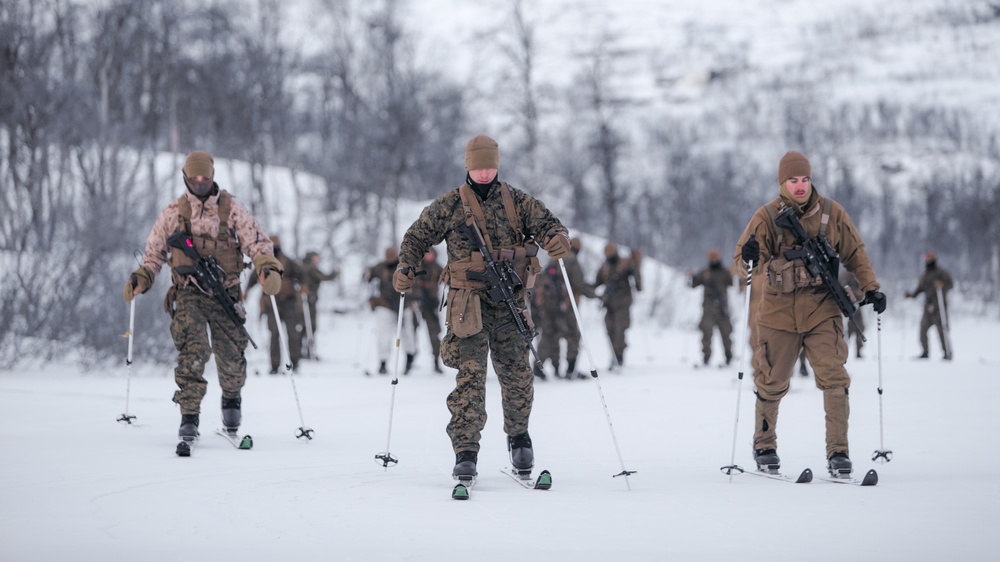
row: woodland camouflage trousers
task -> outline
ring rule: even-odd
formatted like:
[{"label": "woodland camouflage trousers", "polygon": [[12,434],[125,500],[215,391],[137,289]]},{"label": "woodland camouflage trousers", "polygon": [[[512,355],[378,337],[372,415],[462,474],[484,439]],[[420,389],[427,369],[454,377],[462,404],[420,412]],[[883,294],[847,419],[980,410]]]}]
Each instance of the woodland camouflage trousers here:
[{"label": "woodland camouflage trousers", "polygon": [[512,436],[527,432],[533,400],[533,377],[528,360],[529,346],[514,327],[500,332],[500,327],[510,322],[510,312],[503,306],[495,306],[484,296],[481,300],[483,331],[465,338],[459,338],[449,329],[442,341],[441,356],[444,365],[458,369],[455,388],[447,398],[447,404],[452,416],[446,430],[456,453],[463,451],[478,451],[481,432],[486,423],[485,392],[487,369],[487,354],[491,355],[494,368],[500,383],[505,434]]},{"label": "woodland camouflage trousers", "polygon": [[[215,354],[219,382],[224,397],[238,397],[246,379],[246,361],[244,352],[249,342],[244,331],[229,318],[218,301],[191,287],[178,287],[176,291],[175,311],[170,328],[174,344],[179,353],[175,370],[175,381],[178,388],[173,397],[173,401],[181,406],[181,414],[199,414],[201,402],[207,391],[207,382],[204,376],[205,366],[211,355]],[[238,303],[240,298],[239,286],[229,289],[230,296]],[[208,336],[211,327],[211,340]]]}]

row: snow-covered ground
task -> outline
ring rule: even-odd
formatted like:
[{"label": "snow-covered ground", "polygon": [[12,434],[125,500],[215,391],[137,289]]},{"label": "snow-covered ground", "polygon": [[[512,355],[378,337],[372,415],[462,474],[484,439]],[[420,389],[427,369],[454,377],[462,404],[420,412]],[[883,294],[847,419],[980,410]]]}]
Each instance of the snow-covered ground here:
[{"label": "snow-covered ground", "polygon": [[[611,476],[622,471],[595,380],[539,382],[531,427],[538,465],[555,475],[551,491],[525,491],[499,472],[507,462],[496,379],[489,376],[487,426],[483,436],[479,479],[470,502],[450,500],[453,454],[444,431],[452,375],[433,375],[425,341],[414,372],[398,383],[389,449],[400,464],[385,471],[373,457],[386,449],[392,377],[363,375],[376,364],[371,314],[321,315],[319,361],[305,361],[295,385],[305,423],[316,431],[313,442],[295,440],[300,421],[290,378],[267,375],[266,351],[249,352],[250,374],[244,393],[244,431],[254,436],[255,448],[241,452],[213,434],[220,396],[212,363],[202,419],[202,439],[191,459],[174,456],[179,413],[170,399],[174,389],[170,369],[143,364],[141,348],[135,351],[129,411],[138,417],[133,427],[114,422],[125,409],[127,369],[123,363],[105,372],[82,374],[69,365],[29,366],[0,377],[0,561],[104,560],[458,560],[996,560],[1000,542],[994,526],[1000,518],[996,400],[1000,393],[1000,323],[968,316],[954,321],[955,361],[944,363],[935,344],[930,361],[917,361],[916,303],[892,301],[882,324],[885,446],[895,452],[891,463],[876,466],[868,459],[880,445],[875,325],[869,317],[869,342],[864,360],[851,359],[852,389],[851,445],[858,475],[874,465],[882,478],[874,489],[815,482],[798,486],[745,476],[730,479],[718,470],[731,459],[738,367],[695,369],[700,335],[694,330],[663,328],[642,318],[630,332],[625,373],[607,373],[608,352],[599,311],[589,300],[582,311],[625,469],[638,471],[628,481]],[[821,393],[806,379],[795,378],[778,426],[782,463],[789,473],[808,467],[822,475],[824,445]],[[752,383],[743,382],[736,462],[751,466]],[[263,324],[250,324],[264,350],[268,341]]]}]

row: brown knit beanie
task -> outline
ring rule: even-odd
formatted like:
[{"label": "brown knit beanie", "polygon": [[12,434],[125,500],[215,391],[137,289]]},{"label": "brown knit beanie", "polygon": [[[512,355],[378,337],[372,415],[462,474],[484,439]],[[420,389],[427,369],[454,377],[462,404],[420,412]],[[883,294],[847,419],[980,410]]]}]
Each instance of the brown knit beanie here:
[{"label": "brown knit beanie", "polygon": [[608,242],[604,248],[604,255],[607,257],[616,256],[618,252],[617,245],[613,242]]},{"label": "brown knit beanie", "polygon": [[721,261],[721,253],[717,248],[713,248],[708,251],[707,257],[709,262],[717,262]]},{"label": "brown knit beanie", "polygon": [[465,161],[467,170],[494,169],[499,169],[500,158],[498,145],[496,141],[485,135],[480,134],[469,140],[466,146]]},{"label": "brown knit beanie", "polygon": [[202,176],[210,178],[214,178],[214,161],[211,155],[204,151],[193,151],[187,157],[183,169],[184,173],[189,179],[197,176]]},{"label": "brown knit beanie", "polygon": [[795,176],[806,176],[811,178],[811,167],[809,161],[802,153],[794,151],[789,151],[780,159],[778,170],[778,176],[779,184],[783,184],[789,178]]},{"label": "brown knit beanie", "polygon": [[390,263],[398,261],[398,251],[396,247],[391,246],[386,248],[385,253],[385,262]]}]

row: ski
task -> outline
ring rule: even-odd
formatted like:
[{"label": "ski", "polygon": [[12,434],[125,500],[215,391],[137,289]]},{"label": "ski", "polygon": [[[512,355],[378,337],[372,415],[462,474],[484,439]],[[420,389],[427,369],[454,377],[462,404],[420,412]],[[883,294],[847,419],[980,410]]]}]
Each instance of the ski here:
[{"label": "ski", "polygon": [[459,500],[468,500],[471,496],[471,490],[476,480],[475,477],[467,478],[455,478],[458,482],[453,488],[452,495],[452,499]]},{"label": "ski", "polygon": [[527,489],[547,490],[551,488],[552,480],[549,470],[542,470],[536,479],[532,479],[529,473],[521,473],[509,467],[500,468],[501,472],[507,475],[523,487]]},{"label": "ski", "polygon": [[842,484],[847,484],[859,486],[873,486],[877,485],[879,479],[877,473],[874,469],[870,469],[861,480],[850,477],[840,477],[832,476],[819,478],[820,481]]},{"label": "ski", "polygon": [[805,469],[796,477],[778,472],[774,473],[752,470],[746,470],[739,466],[735,465],[721,467],[720,470],[725,474],[730,475],[734,473],[740,474],[744,474],[762,477],[770,479],[792,483],[810,483],[813,479],[813,474],[810,468]]},{"label": "ski", "polygon": [[236,448],[247,450],[253,448],[253,441],[251,435],[246,435],[241,438],[236,431],[231,432],[221,428],[215,428],[215,433],[221,436]]},{"label": "ski", "polygon": [[197,441],[196,437],[191,439],[181,439],[176,448],[176,455],[182,457],[189,457]]}]

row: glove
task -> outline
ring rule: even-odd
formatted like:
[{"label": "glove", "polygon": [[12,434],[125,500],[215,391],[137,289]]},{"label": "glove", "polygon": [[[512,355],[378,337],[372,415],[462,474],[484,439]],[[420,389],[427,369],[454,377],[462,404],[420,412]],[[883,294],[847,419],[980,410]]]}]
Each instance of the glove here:
[{"label": "glove", "polygon": [[571,251],[571,244],[569,238],[563,233],[557,233],[549,237],[548,241],[544,244],[544,249],[551,259],[556,260],[561,259],[569,255]]},{"label": "glove", "polygon": [[270,295],[276,295],[280,290],[283,271],[280,261],[276,259],[273,255],[261,254],[253,258],[253,263],[256,269],[259,281],[265,294]]},{"label": "glove", "polygon": [[412,288],[414,281],[415,274],[413,268],[408,266],[402,266],[395,271],[393,275],[393,287],[397,292],[402,293],[409,292]]},{"label": "glove", "polygon": [[741,251],[741,256],[744,263],[750,263],[751,261],[755,264],[759,262],[760,254],[760,246],[758,241],[757,243],[755,234],[751,234],[748,240],[743,245]]},{"label": "glove", "polygon": [[880,314],[885,311],[887,302],[886,296],[881,292],[877,290],[867,291],[863,304],[871,304],[876,313]]},{"label": "glove", "polygon": [[125,302],[130,303],[136,294],[136,288],[139,294],[147,292],[153,283],[153,276],[151,272],[144,267],[140,267],[132,273],[124,285],[123,296]]}]

